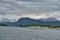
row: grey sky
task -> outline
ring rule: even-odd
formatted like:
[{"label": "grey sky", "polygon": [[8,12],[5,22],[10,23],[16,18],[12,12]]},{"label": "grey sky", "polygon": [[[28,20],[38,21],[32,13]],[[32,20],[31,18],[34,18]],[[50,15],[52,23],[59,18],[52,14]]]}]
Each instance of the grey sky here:
[{"label": "grey sky", "polygon": [[0,18],[7,17],[5,18],[16,19],[23,17],[27,17],[36,18],[44,18],[51,17],[55,17],[59,19],[60,19],[60,0],[0,0]]}]

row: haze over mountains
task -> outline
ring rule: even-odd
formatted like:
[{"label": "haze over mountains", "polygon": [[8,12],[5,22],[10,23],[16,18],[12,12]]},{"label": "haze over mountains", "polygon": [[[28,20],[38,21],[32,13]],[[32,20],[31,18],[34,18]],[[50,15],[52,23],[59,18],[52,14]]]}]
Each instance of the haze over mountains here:
[{"label": "haze over mountains", "polygon": [[[60,20],[57,20],[59,19],[52,17],[48,17],[50,18],[44,18],[34,19],[36,20],[45,21],[43,22],[48,21],[60,21]],[[2,18],[0,21],[3,22],[15,22],[21,19],[24,18],[25,19],[26,18],[30,18],[28,17],[23,17],[21,18],[20,18],[17,20],[13,20],[6,18]],[[35,18],[31,18],[29,19],[33,19]]]}]

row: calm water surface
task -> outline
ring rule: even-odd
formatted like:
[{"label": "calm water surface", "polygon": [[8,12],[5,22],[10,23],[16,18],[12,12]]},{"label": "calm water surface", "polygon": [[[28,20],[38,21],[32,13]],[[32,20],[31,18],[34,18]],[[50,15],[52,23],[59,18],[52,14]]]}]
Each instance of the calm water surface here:
[{"label": "calm water surface", "polygon": [[34,29],[27,28],[15,27],[0,27],[0,40],[60,40],[60,29],[52,29],[46,28]]}]

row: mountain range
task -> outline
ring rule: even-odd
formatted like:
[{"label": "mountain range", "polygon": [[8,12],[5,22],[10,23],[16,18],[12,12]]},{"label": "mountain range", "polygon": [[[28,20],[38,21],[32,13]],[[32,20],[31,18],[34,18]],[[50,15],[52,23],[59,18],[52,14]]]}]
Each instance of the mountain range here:
[{"label": "mountain range", "polygon": [[17,26],[18,27],[22,25],[22,26],[31,25],[49,25],[56,26],[60,26],[60,21],[55,18],[51,18],[43,19],[34,19],[26,17],[25,18],[21,18],[15,22],[3,22],[1,23],[5,24],[9,26]]}]

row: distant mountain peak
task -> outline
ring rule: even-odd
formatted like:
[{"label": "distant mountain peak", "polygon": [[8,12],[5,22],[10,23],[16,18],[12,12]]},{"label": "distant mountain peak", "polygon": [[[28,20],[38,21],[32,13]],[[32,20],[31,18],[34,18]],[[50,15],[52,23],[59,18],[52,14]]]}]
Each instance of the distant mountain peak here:
[{"label": "distant mountain peak", "polygon": [[41,21],[60,21],[58,20],[54,17],[50,17],[46,19],[38,19]]},{"label": "distant mountain peak", "polygon": [[28,17],[24,17],[22,18],[21,18],[17,21],[24,20],[31,20],[33,19]]}]

